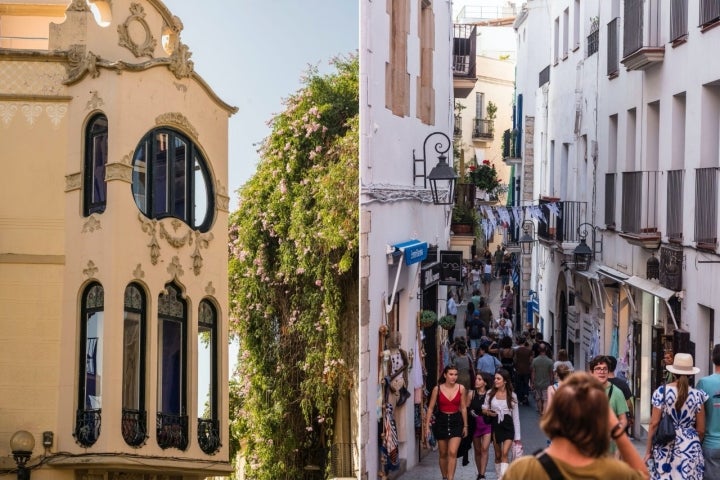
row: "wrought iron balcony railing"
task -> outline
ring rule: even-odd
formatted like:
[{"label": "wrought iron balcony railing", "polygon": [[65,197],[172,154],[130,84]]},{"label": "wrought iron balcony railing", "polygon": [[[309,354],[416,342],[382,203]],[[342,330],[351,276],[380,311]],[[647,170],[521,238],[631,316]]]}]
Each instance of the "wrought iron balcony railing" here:
[{"label": "wrought iron balcony railing", "polygon": [[128,445],[134,447],[139,447],[143,445],[148,437],[147,432],[147,414],[145,411],[123,408],[122,415],[122,422],[121,426],[123,438]]},{"label": "wrought iron balcony railing", "polygon": [[700,168],[696,170],[695,187],[695,236],[694,240],[697,244],[698,248],[714,251],[717,247],[717,220],[718,198],[718,167],[711,167],[709,168]]},{"label": "wrought iron balcony railing", "polygon": [[625,0],[624,5],[623,34],[623,57],[622,62],[628,70],[639,70],[647,68],[658,62],[662,62],[664,57],[664,45],[661,39],[661,27],[660,0]]},{"label": "wrought iron balcony railing", "polygon": [[619,40],[618,27],[619,19],[615,18],[609,22],[607,26],[608,35],[607,42],[607,76],[612,77],[616,76],[619,72]]},{"label": "wrought iron balcony railing", "polygon": [[667,172],[667,235],[670,242],[682,243],[683,237],[683,190],[684,170],[673,170]]},{"label": "wrought iron balcony railing", "polygon": [[661,234],[658,229],[658,209],[657,205],[658,193],[658,180],[660,171],[635,171],[622,173],[622,194],[621,235],[632,244],[639,245],[650,248],[658,248]]},{"label": "wrought iron balcony railing", "polygon": [[87,448],[95,444],[99,437],[101,428],[101,409],[78,409],[76,412],[75,430],[73,434],[77,443],[83,447]]},{"label": "wrought iron balcony railing", "polygon": [[485,119],[479,118],[475,118],[472,136],[473,139],[487,139],[492,140],[494,137],[494,120]]},{"label": "wrought iron balcony railing", "polygon": [[[560,201],[556,199],[540,198],[539,204],[548,222],[538,222],[537,233],[538,239],[550,242],[561,244],[565,242],[579,242],[577,231],[578,227],[583,223],[587,221],[587,202],[573,201]],[[554,203],[558,206],[559,216],[552,214],[548,205]]]},{"label": "wrought iron balcony railing", "polygon": [[217,453],[221,446],[219,423],[219,421],[215,419],[206,419],[198,418],[198,442],[202,451],[210,455]]},{"label": "wrought iron balcony railing", "polygon": [[454,31],[453,46],[453,75],[456,77],[466,77],[474,80],[476,77],[476,26],[467,24],[453,24]]},{"label": "wrought iron balcony railing", "polygon": [[188,417],[184,415],[178,415],[158,413],[156,419],[156,425],[157,441],[159,446],[164,449],[171,448],[176,448],[184,451],[188,445]]}]

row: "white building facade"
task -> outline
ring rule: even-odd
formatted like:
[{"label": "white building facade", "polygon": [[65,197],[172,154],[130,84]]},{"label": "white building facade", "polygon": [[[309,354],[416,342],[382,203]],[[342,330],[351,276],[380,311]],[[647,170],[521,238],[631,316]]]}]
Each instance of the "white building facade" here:
[{"label": "white building facade", "polygon": [[[446,0],[375,2],[364,0],[361,4],[360,72],[361,76],[360,204],[361,214],[361,333],[360,338],[361,388],[361,479],[389,478],[415,465],[423,453],[421,430],[415,420],[422,410],[424,387],[428,378],[435,382],[437,365],[436,334],[440,328],[422,329],[418,326],[420,310],[427,309],[441,315],[445,312],[447,287],[440,285],[439,251],[447,250],[451,205],[434,205],[427,177],[443,155],[452,166],[452,41],[451,2]],[[411,396],[403,405],[398,405],[398,397],[388,386],[395,378],[402,378]],[[396,377],[395,354],[401,350],[403,364]],[[391,417],[397,440],[387,429]]]},{"label": "white building facade", "polygon": [[[525,169],[523,192],[532,192],[526,200],[539,206],[548,221],[536,220],[538,243],[532,262],[534,290],[538,292],[539,316],[545,336],[551,336],[556,349],[566,348],[579,369],[595,354],[611,354],[619,359],[619,375],[628,377],[635,396],[635,434],[643,437],[650,417],[650,395],[662,379],[665,351],[692,353],[702,375],[712,372],[710,350],[720,337],[714,314],[719,305],[720,288],[709,280],[718,267],[718,195],[720,92],[720,62],[708,61],[707,52],[720,42],[720,12],[715,1],[691,0],[684,2],[636,1],[528,1],[515,24],[518,37],[517,114],[520,158]],[[593,257],[588,266],[572,255],[584,239]]]}]

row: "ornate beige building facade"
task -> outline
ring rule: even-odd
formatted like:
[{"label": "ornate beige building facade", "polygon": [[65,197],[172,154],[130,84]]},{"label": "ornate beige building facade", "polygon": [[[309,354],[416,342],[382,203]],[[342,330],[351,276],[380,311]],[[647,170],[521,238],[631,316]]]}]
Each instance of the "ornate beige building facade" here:
[{"label": "ornate beige building facade", "polygon": [[10,441],[16,431],[27,431],[35,441],[28,458],[18,457],[35,479],[195,479],[229,474],[227,225],[228,221],[228,118],[237,110],[223,102],[194,71],[189,48],[181,42],[182,23],[159,0],[33,1],[0,0],[0,191],[0,433],[0,472],[16,470]]}]

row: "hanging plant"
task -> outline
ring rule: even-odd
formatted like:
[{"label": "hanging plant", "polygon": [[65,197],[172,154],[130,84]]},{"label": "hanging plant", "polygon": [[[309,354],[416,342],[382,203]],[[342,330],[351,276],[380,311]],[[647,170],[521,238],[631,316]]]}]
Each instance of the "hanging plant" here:
[{"label": "hanging plant", "polygon": [[424,328],[432,326],[437,320],[437,315],[434,311],[428,310],[423,310],[420,314],[420,327]]},{"label": "hanging plant", "polygon": [[474,184],[479,188],[488,192],[492,192],[499,186],[500,182],[494,165],[488,160],[484,160],[481,165],[474,167],[470,167],[470,176]]},{"label": "hanging plant", "polygon": [[455,317],[454,317],[450,315],[443,315],[438,321],[438,323],[443,329],[448,330],[455,326],[456,321]]}]

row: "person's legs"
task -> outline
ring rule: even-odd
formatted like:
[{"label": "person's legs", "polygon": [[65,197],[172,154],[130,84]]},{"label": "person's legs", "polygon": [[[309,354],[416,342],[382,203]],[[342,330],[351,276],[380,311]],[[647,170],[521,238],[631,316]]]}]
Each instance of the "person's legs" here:
[{"label": "person's legs", "polygon": [[[484,474],[483,460],[482,443],[484,436],[479,437],[474,437],[473,440],[474,458],[478,475]],[[485,460],[485,465],[487,461],[487,453],[486,451]]]},{"label": "person's legs", "polygon": [[481,449],[480,447],[481,454],[480,469],[480,473],[484,476],[486,471],[489,455],[489,448],[491,440],[491,434],[486,434],[481,437]]},{"label": "person's legs", "polygon": [[704,479],[720,479],[720,449],[712,449],[703,447],[702,450],[704,456],[705,464]]},{"label": "person's legs", "polygon": [[439,465],[442,477],[447,479],[448,461],[448,449],[449,439],[437,440],[438,445],[439,457]]},{"label": "person's legs", "polygon": [[445,477],[449,480],[454,480],[455,473],[457,461],[457,454],[461,440],[461,437],[453,437],[448,440],[448,449],[446,463],[446,473]]}]

